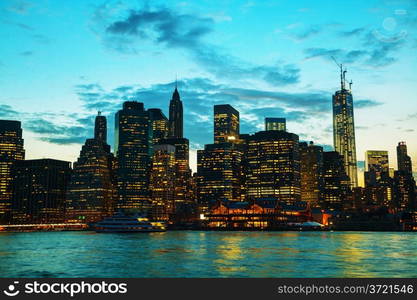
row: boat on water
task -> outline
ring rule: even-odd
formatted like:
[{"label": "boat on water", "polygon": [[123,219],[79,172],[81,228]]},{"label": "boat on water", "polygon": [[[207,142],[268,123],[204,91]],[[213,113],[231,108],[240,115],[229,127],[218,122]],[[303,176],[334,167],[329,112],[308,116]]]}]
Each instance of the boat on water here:
[{"label": "boat on water", "polygon": [[110,217],[106,218],[101,221],[94,223],[90,224],[90,229],[100,233],[122,233],[145,232],[162,232],[166,231],[166,225],[162,222],[154,222],[145,217],[137,215],[129,216],[121,212],[117,212],[116,214]]}]

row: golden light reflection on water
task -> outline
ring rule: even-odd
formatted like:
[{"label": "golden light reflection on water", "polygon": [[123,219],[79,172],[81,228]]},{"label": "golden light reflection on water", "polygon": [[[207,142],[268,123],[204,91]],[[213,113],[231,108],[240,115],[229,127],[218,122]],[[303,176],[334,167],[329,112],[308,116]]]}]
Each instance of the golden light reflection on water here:
[{"label": "golden light reflection on water", "polygon": [[335,248],[334,252],[332,253],[336,258],[341,268],[341,274],[337,277],[371,277],[375,276],[374,272],[369,270],[369,266],[365,265],[365,261],[373,256],[373,252],[372,247],[368,247],[367,235],[362,233],[348,233],[342,236],[336,236],[340,239],[338,248]]},{"label": "golden light reflection on water", "polygon": [[222,276],[230,276],[236,273],[243,272],[247,270],[247,266],[242,266],[241,263],[244,259],[243,251],[241,247],[241,244],[244,238],[242,235],[232,234],[233,235],[223,236],[220,242],[215,250],[217,252],[218,258],[214,260],[214,262],[221,277]]},{"label": "golden light reflection on water", "polygon": [[29,276],[72,277],[83,275],[93,277],[105,276],[110,277],[417,277],[417,261],[415,257],[417,246],[417,235],[413,233],[359,232],[219,232],[173,231],[160,234],[132,235],[113,234],[108,235],[92,234],[83,232],[43,233],[0,235],[0,275],[5,273],[9,277]]}]

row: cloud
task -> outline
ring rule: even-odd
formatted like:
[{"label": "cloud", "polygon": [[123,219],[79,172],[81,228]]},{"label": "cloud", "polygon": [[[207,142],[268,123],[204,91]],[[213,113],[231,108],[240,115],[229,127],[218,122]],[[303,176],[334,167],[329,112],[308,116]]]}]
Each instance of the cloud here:
[{"label": "cloud", "polygon": [[305,59],[322,58],[330,61],[332,56],[342,63],[355,63],[371,67],[384,67],[393,64],[398,60],[397,53],[400,49],[406,45],[407,41],[405,37],[389,38],[382,35],[376,30],[361,28],[356,28],[348,31],[339,32],[339,35],[345,38],[352,38],[356,39],[356,43],[350,43],[355,46],[348,48],[336,48],[314,47],[304,49]]},{"label": "cloud", "polygon": [[366,29],[362,27],[360,27],[347,31],[341,31],[339,34],[343,37],[350,37],[359,35],[363,33]]},{"label": "cloud", "polygon": [[234,81],[241,79],[259,80],[275,86],[298,83],[300,70],[294,65],[277,62],[271,65],[256,65],[231,55],[224,49],[206,42],[205,38],[214,30],[215,18],[207,15],[203,17],[193,14],[187,14],[178,12],[165,7],[161,7],[153,9],[146,5],[139,9],[131,9],[127,11],[118,12],[115,16],[110,13],[110,9],[104,5],[95,12],[95,29],[107,47],[122,53],[139,55],[146,45],[160,46],[167,48],[178,48],[186,50],[189,56],[207,71],[216,76],[230,79]]},{"label": "cloud", "polygon": [[45,112],[41,113],[37,113],[19,112],[9,105],[0,104],[0,119],[9,119],[18,120],[22,122],[23,131],[29,131],[35,134],[35,137],[40,140],[58,144],[63,144],[84,143],[86,138],[93,135],[94,121],[94,115],[90,114],[86,115],[81,115],[77,113],[70,115],[66,113]]},{"label": "cloud", "polygon": [[[92,121],[84,122],[80,123],[75,120],[71,120],[75,123],[70,125],[66,124],[62,124],[57,121],[51,121],[43,119],[33,119],[28,122],[24,122],[24,128],[30,131],[39,135],[39,140],[46,141],[57,144],[65,144],[84,143],[85,139],[92,134]],[[80,119],[79,121],[84,121],[87,119]]]},{"label": "cloud", "polygon": [[353,102],[356,109],[358,109],[374,107],[378,106],[383,105],[383,104],[384,103],[373,100],[357,100]]},{"label": "cloud", "polygon": [[20,0],[12,0],[7,8],[8,10],[18,14],[27,14],[31,8],[32,8],[33,4],[29,2]]},{"label": "cloud", "polygon": [[115,22],[111,24],[106,28],[106,32],[112,34],[117,35],[134,36],[143,39],[152,39],[154,42],[161,43],[174,47],[194,47],[200,42],[201,38],[212,30],[213,18],[202,18],[187,14],[178,14],[166,8],[161,8],[153,11],[145,7],[140,10],[130,10],[129,15],[124,20]]},{"label": "cloud", "polygon": [[343,49],[312,48],[308,48],[303,51],[307,56],[304,58],[309,59],[321,57],[325,59],[331,61],[333,56],[343,63],[352,63],[357,61],[363,57],[370,54],[366,51],[362,50],[355,50],[347,51]]},{"label": "cloud", "polygon": [[281,86],[299,82],[300,72],[299,68],[294,65],[288,64],[263,65],[257,66],[252,65],[235,57],[228,55],[220,50],[213,46],[195,49],[192,55],[196,61],[205,66],[206,70],[207,70],[218,77],[235,78],[260,79],[272,85],[277,85]]},{"label": "cloud", "polygon": [[[301,29],[303,30],[299,30],[296,32],[289,32],[289,36],[294,39],[298,41],[303,41],[307,39],[317,35],[323,32],[323,26],[319,25],[310,25],[306,28]],[[286,28],[290,30],[299,28],[302,25],[299,23],[294,23],[296,24],[291,24]]]},{"label": "cloud", "polygon": [[22,56],[29,56],[33,55],[34,52],[32,51],[24,51],[20,53],[18,53]]},{"label": "cloud", "polygon": [[0,118],[15,118],[19,116],[19,113],[15,110],[9,105],[4,104],[0,104]]}]

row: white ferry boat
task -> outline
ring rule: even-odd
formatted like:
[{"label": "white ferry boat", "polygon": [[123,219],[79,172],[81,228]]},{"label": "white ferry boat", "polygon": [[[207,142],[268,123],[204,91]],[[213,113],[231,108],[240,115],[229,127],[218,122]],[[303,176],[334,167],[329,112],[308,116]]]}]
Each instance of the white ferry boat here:
[{"label": "white ferry boat", "polygon": [[162,222],[151,222],[148,218],[136,215],[134,216],[128,216],[122,213],[123,212],[119,212],[111,217],[106,218],[96,223],[91,224],[90,227],[91,229],[101,233],[115,233],[146,232],[162,232],[166,231],[166,225]]}]

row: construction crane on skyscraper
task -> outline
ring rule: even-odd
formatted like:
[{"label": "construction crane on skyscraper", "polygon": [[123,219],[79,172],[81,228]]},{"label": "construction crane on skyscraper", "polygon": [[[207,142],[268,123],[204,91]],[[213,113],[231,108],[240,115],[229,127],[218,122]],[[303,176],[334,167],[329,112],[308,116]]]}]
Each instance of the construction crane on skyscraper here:
[{"label": "construction crane on skyscraper", "polygon": [[[342,91],[343,90],[345,89],[346,75],[347,70],[345,68],[343,71],[343,65],[339,63],[338,62],[335,58],[336,57],[332,56],[331,57],[336,64],[340,69],[341,86]],[[352,83],[353,82],[350,82],[350,88]]]}]

